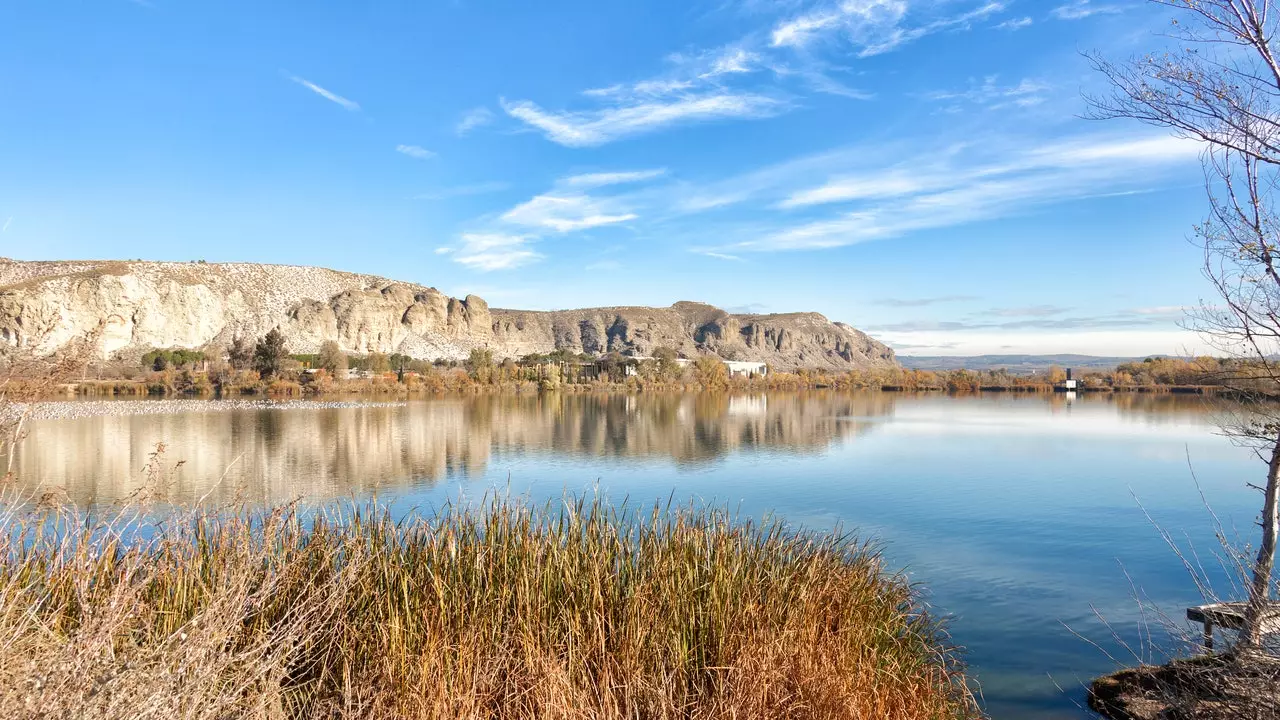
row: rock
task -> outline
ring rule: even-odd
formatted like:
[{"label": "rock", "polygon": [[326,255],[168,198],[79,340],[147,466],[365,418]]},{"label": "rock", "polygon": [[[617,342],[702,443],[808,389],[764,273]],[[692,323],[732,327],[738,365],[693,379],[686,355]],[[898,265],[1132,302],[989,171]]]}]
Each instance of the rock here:
[{"label": "rock", "polygon": [[767,362],[778,369],[819,368],[838,370],[897,365],[893,351],[854,328],[813,313],[763,315],[733,314],[703,303],[679,302],[667,308],[615,307],[546,312],[493,309],[480,297],[450,298],[433,288],[376,277],[317,268],[239,263],[220,264],[143,262],[25,262],[0,259],[0,346],[22,347],[47,355],[82,337],[92,336],[102,357],[136,355],[152,348],[225,348],[235,336],[258,337],[279,326],[290,353],[314,352],[329,339],[349,353],[397,352],[424,359],[463,359],[476,347],[489,348],[498,359],[564,349],[592,354],[611,352],[646,356],[665,345],[689,357],[708,352],[739,360]]}]

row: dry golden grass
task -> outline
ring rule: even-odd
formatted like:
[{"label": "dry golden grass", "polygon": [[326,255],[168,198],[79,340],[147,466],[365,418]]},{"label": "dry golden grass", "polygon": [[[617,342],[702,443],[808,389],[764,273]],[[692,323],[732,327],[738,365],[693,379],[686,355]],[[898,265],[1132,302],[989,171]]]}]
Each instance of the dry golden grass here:
[{"label": "dry golden grass", "polygon": [[153,524],[126,514],[98,521],[57,508],[10,509],[0,516],[0,709],[7,717],[184,718],[862,718],[868,720],[935,720],[978,715],[956,657],[903,578],[885,573],[877,554],[846,536],[791,533],[778,523],[745,523],[719,511],[682,507],[639,512],[593,499],[534,506],[495,498],[479,505],[397,520],[377,504],[359,505],[303,517],[293,507],[264,512],[188,512]]}]

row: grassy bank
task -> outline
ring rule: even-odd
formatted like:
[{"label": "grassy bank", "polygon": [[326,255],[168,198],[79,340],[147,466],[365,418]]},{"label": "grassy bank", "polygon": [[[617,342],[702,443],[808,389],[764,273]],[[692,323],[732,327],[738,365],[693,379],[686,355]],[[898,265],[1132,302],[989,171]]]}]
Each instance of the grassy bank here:
[{"label": "grassy bank", "polygon": [[584,501],[537,508],[500,499],[469,510],[447,509],[426,519],[393,520],[383,508],[363,506],[305,521],[288,508],[266,513],[194,514],[151,527],[128,526],[133,543],[121,541],[121,527],[45,511],[5,516],[0,573],[0,710],[13,717],[184,718],[256,717],[823,718],[935,719],[977,715],[955,655],[904,579],[884,572],[878,556],[847,536],[790,534],[781,525],[741,523],[720,512],[687,508],[637,512]]},{"label": "grassy bank", "polygon": [[[212,384],[193,387],[153,380],[94,380],[60,384],[43,393],[42,397],[72,397],[95,398],[124,397],[316,397],[371,396],[417,397],[470,395],[484,393],[536,394],[547,390],[534,381],[516,379],[504,382],[477,383],[460,374],[446,379],[411,379],[402,383],[393,378],[314,382],[307,383],[281,380],[223,387],[220,394]],[[764,379],[731,378],[712,386],[696,382],[658,382],[632,378],[621,382],[597,381],[559,384],[553,390],[563,392],[749,392],[830,389],[843,391],[872,390],[887,392],[925,392],[961,395],[988,393],[1050,394],[1056,391],[1053,385],[1045,383],[998,384],[917,382],[902,384],[895,378],[881,381],[848,375],[804,377],[780,374]],[[1212,385],[1131,385],[1113,386],[1093,384],[1077,388],[1080,393],[1130,393],[1215,395],[1224,393],[1222,388]]]}]

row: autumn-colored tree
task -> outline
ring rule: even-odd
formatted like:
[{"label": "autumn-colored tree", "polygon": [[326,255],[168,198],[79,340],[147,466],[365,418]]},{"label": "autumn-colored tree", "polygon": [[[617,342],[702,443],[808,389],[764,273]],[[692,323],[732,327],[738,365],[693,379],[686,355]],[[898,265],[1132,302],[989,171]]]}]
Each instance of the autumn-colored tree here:
[{"label": "autumn-colored tree", "polygon": [[722,388],[728,384],[728,370],[723,360],[714,355],[704,355],[697,358],[694,364],[695,372],[698,382],[706,389]]},{"label": "autumn-colored tree", "polygon": [[321,343],[316,362],[317,368],[325,370],[331,375],[337,377],[348,368],[348,358],[336,341],[329,340]]}]

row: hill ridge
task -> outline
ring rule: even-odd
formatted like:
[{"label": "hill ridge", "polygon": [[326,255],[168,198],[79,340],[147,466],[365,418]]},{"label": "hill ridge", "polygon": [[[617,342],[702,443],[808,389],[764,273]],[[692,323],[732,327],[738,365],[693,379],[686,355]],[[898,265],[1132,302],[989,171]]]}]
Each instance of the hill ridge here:
[{"label": "hill ridge", "polygon": [[562,349],[593,354],[615,351],[647,356],[662,345],[688,356],[710,352],[727,359],[767,362],[780,369],[811,368],[848,369],[896,365],[893,350],[848,325],[830,321],[819,313],[735,314],[702,302],[679,301],[667,307],[622,306],[545,311],[490,308],[480,296],[448,297],[433,287],[379,276],[304,265],[143,261],[132,260],[28,261],[0,259],[0,344],[48,354],[93,331],[97,337],[97,351],[105,357],[138,354],[152,348],[207,348],[227,346],[235,336],[257,337],[278,326],[291,352],[313,352],[326,340],[335,340],[347,353],[398,352],[423,359],[462,359],[474,348],[490,348],[499,359]]}]

